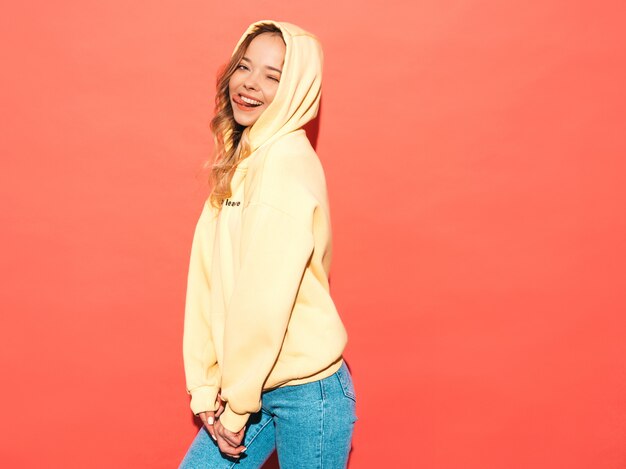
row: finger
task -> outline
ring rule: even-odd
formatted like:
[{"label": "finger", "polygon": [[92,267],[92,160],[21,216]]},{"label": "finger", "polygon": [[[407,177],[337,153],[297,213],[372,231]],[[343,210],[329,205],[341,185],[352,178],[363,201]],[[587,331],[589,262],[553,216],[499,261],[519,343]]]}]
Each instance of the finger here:
[{"label": "finger", "polygon": [[215,413],[215,418],[219,418],[220,415],[224,412],[225,408],[225,406],[220,402],[219,408],[218,409]]},{"label": "finger", "polygon": [[213,411],[205,411],[198,414],[203,424],[203,425],[214,440],[216,440],[215,432],[213,426],[215,419]]},{"label": "finger", "polygon": [[230,432],[226,432],[228,433],[223,434],[224,439],[232,446],[235,447],[239,447],[241,444],[242,438],[238,437],[234,435]]},{"label": "finger", "polygon": [[218,420],[219,429],[219,433],[223,439],[225,439],[231,446],[235,447],[239,447],[243,438],[243,429],[236,433],[232,432],[223,426],[223,424]]},{"label": "finger", "polygon": [[221,415],[225,408],[225,406],[221,398],[221,395],[218,393],[216,400],[216,401],[218,404],[218,408],[216,412],[215,413],[215,417],[216,419]]},{"label": "finger", "polygon": [[243,430],[240,434],[240,438],[234,439],[232,433],[223,426],[219,420],[216,420],[215,425],[216,435],[219,440],[224,442],[224,444],[229,446],[231,450],[236,449],[240,451],[240,452],[245,450],[245,447],[241,444],[243,437]]},{"label": "finger", "polygon": [[217,443],[219,448],[221,452],[231,457],[238,458],[242,452],[246,450],[246,448],[242,446],[234,447],[226,440],[224,439],[222,434],[219,428],[216,432],[217,438]]},{"label": "finger", "polygon": [[218,446],[221,452],[231,457],[235,458],[239,458],[240,456],[247,448],[241,446],[236,448],[227,443],[226,441],[218,436]]},{"label": "finger", "polygon": [[206,418],[204,422],[206,426],[213,426],[215,421],[215,414],[213,411],[209,411],[204,414],[206,414]]}]

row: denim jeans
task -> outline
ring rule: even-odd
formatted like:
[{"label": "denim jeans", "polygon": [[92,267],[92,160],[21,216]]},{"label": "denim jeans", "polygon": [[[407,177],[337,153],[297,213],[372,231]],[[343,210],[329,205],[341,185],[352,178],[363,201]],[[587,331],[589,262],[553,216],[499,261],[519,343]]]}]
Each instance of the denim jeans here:
[{"label": "denim jeans", "polygon": [[309,383],[276,388],[262,393],[262,410],[250,416],[242,444],[248,448],[237,460],[223,455],[205,427],[200,428],[178,469],[224,469],[228,468],[259,469],[276,448],[281,469],[341,469],[346,467],[350,450],[354,425],[357,420],[356,411],[356,396],[350,372],[344,362],[338,371],[329,377]]}]

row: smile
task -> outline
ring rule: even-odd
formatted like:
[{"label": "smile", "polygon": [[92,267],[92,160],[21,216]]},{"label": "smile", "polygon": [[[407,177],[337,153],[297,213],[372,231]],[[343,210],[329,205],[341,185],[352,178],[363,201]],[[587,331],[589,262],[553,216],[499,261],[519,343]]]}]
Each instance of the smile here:
[{"label": "smile", "polygon": [[242,100],[243,101],[249,104],[254,105],[259,105],[264,104],[260,101],[256,100],[245,97],[247,96],[239,95]]},{"label": "smile", "polygon": [[232,96],[232,100],[237,106],[240,110],[248,112],[255,110],[259,106],[263,104],[262,102],[245,97],[236,94]]}]

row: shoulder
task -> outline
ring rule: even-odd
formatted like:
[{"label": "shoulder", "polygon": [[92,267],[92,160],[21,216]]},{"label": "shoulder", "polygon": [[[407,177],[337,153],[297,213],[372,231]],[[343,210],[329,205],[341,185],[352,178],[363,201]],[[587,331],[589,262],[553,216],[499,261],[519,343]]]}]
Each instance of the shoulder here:
[{"label": "shoulder", "polygon": [[323,170],[320,161],[316,152],[308,139],[304,130],[302,129],[284,136],[272,143],[263,162],[263,172],[269,177],[274,177],[283,179],[299,181],[305,184],[319,184],[323,178]]},{"label": "shoulder", "polygon": [[297,131],[291,132],[282,136],[273,142],[271,144],[270,151],[276,154],[289,153],[310,154],[315,152],[308,138],[304,129],[298,129]]},{"label": "shoulder", "polygon": [[296,131],[281,137],[270,144],[261,157],[256,159],[252,168],[253,174],[249,174],[247,196],[250,202],[255,202],[273,206],[295,218],[307,218],[319,203],[326,189],[325,179],[319,160],[304,131]]}]

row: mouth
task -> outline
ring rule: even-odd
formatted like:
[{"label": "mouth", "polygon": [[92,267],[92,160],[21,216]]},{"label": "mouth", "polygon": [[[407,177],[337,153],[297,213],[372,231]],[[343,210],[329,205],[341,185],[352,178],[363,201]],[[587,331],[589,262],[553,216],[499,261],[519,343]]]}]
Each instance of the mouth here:
[{"label": "mouth", "polygon": [[234,94],[232,97],[232,101],[236,104],[238,108],[244,111],[250,111],[264,104],[257,100],[250,99],[246,97],[239,94]]}]

